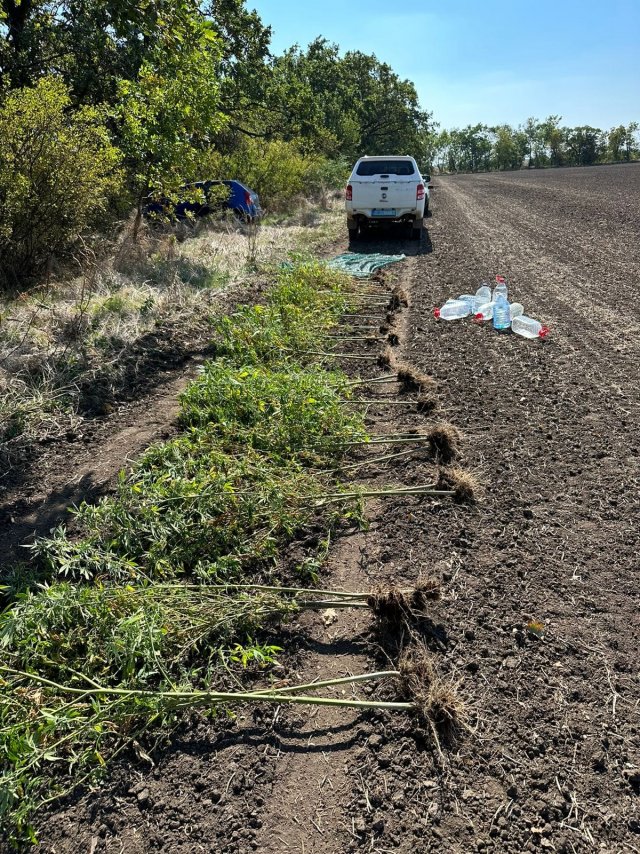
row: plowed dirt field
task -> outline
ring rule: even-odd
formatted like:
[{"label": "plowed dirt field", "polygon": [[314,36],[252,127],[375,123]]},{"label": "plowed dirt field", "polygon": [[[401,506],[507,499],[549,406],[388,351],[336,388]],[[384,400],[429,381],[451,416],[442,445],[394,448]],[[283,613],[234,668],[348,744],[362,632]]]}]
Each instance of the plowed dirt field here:
[{"label": "plowed dirt field", "polygon": [[[640,852],[640,466],[640,164],[624,166],[436,178],[426,236],[420,248],[393,235],[361,241],[359,251],[405,252],[411,256],[387,274],[386,285],[401,283],[411,302],[403,314],[397,356],[436,377],[441,417],[455,424],[463,434],[462,464],[485,482],[482,500],[471,506],[407,497],[380,500],[369,505],[370,530],[346,532],[333,546],[324,582],[350,590],[385,584],[410,585],[421,574],[439,578],[443,593],[421,630],[440,675],[455,684],[468,713],[468,731],[440,746],[410,718],[385,712],[247,709],[233,721],[188,724],[154,755],[155,767],[132,758],[117,768],[101,791],[80,794],[45,817],[39,850],[48,854],[167,852],[339,854],[346,852],[614,852]],[[375,663],[386,665],[384,641],[371,634],[370,618],[338,615],[336,621],[309,616],[284,639],[283,675],[303,681],[361,671]],[[434,320],[431,308],[499,274],[507,276],[511,298],[552,329],[547,341],[530,341],[466,320],[448,323]],[[364,470],[361,479],[378,484],[424,482],[432,466],[415,454]],[[368,408],[373,433],[422,427],[434,419],[408,407],[375,403]],[[365,396],[399,401],[396,386],[371,386]],[[380,345],[364,343],[357,351],[376,353]]]}]

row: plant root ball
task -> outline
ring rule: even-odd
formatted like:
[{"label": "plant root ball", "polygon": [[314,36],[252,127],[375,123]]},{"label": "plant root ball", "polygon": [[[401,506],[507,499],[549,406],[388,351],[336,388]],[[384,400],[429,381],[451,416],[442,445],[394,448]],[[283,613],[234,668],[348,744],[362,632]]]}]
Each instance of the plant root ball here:
[{"label": "plant root ball", "polygon": [[429,434],[429,443],[430,449],[435,459],[445,464],[452,462],[459,454],[459,445],[461,437],[460,433],[457,428],[450,424],[443,422],[432,428]]},{"label": "plant root ball", "polygon": [[389,345],[386,345],[383,349],[378,356],[377,363],[379,367],[383,368],[387,367],[390,368],[395,362],[395,355]]},{"label": "plant root ball", "polygon": [[475,476],[461,468],[457,467],[440,468],[436,489],[451,490],[454,492],[454,500],[459,503],[475,504],[480,492],[480,483]]},{"label": "plant root ball", "polygon": [[427,374],[423,373],[406,363],[396,364],[397,375],[398,381],[401,386],[401,391],[406,392],[420,392],[425,393],[436,388],[435,380]]},{"label": "plant root ball", "polygon": [[399,310],[403,307],[408,307],[409,303],[409,299],[405,290],[397,286],[396,285],[393,289],[389,304],[389,308],[392,310]]},{"label": "plant root ball", "polygon": [[409,602],[403,592],[395,588],[385,590],[381,589],[372,592],[367,599],[367,603],[375,616],[378,619],[384,624],[388,626],[398,627],[411,618],[411,611]]},{"label": "plant root ball", "polygon": [[387,341],[390,346],[399,346],[400,342],[399,336],[394,332],[390,332],[387,337]]},{"label": "plant root ball", "polygon": [[438,406],[438,401],[437,397],[432,391],[420,393],[417,399],[416,404],[417,413],[429,414],[435,411]]},{"label": "plant root ball", "polygon": [[441,586],[439,580],[435,578],[426,578],[418,581],[411,595],[410,599],[411,607],[416,610],[421,611],[425,611],[429,602],[438,601],[441,597]]},{"label": "plant root ball", "polygon": [[399,663],[403,696],[415,703],[420,718],[427,722],[437,739],[438,733],[451,737],[466,718],[464,705],[454,685],[443,681],[437,674],[426,647],[422,644],[417,644],[404,651]]},{"label": "plant root ball", "polygon": [[397,627],[412,620],[415,612],[425,612],[429,602],[437,601],[441,596],[440,582],[434,578],[421,579],[412,591],[403,591],[396,588],[378,589],[373,591],[367,599],[367,603],[376,617],[387,626]]}]

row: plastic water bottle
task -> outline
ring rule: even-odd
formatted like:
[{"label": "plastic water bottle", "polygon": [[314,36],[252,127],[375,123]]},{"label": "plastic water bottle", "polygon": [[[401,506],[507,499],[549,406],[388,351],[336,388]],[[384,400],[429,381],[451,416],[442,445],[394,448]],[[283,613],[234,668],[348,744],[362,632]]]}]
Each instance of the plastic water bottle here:
[{"label": "plastic water bottle", "polygon": [[516,317],[524,314],[524,308],[522,304],[516,303],[509,304],[510,319],[512,320]]},{"label": "plastic water bottle", "polygon": [[493,319],[494,306],[493,302],[489,301],[480,306],[475,313],[475,320],[480,321],[484,321]]},{"label": "plastic water bottle", "polygon": [[468,294],[464,294],[460,296],[459,295],[458,300],[466,303],[469,305],[470,313],[473,313],[474,304],[476,297],[475,295]]},{"label": "plastic water bottle", "polygon": [[469,315],[471,310],[469,304],[461,300],[453,300],[449,299],[441,308],[434,309],[434,315],[437,319],[450,320],[460,319]]},{"label": "plastic water bottle", "polygon": [[505,296],[500,292],[494,301],[493,316],[493,328],[500,331],[510,328],[511,324],[509,304]]},{"label": "plastic water bottle", "polygon": [[495,303],[498,297],[499,296],[503,296],[506,300],[508,297],[508,291],[505,278],[502,276],[496,276],[496,285],[493,291],[492,298]]},{"label": "plastic water bottle", "polygon": [[484,283],[476,292],[472,311],[477,314],[482,306],[492,301],[491,289]]},{"label": "plastic water bottle", "polygon": [[513,332],[526,338],[532,339],[539,338],[544,339],[550,330],[534,319],[525,315],[519,315],[512,320],[511,327]]}]

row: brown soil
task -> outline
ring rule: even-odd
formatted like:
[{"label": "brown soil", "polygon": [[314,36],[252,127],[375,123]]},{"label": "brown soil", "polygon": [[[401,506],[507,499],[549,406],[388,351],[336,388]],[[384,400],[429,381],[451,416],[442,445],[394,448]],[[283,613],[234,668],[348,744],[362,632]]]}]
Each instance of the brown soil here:
[{"label": "brown soil", "polygon": [[[439,578],[443,594],[419,629],[442,679],[456,684],[468,711],[470,728],[437,749],[432,736],[410,716],[303,709],[246,709],[224,724],[187,723],[155,757],[155,768],[133,759],[119,766],[101,791],[80,795],[45,817],[41,852],[300,852],[327,854],[352,851],[443,852],[497,851],[624,852],[640,851],[639,622],[638,547],[638,364],[640,337],[640,165],[436,179],[428,239],[421,249],[389,239],[364,241],[362,250],[414,252],[392,276],[411,296],[399,328],[398,358],[436,377],[441,410],[429,417],[402,406],[371,405],[374,432],[424,427],[445,419],[463,431],[463,467],[484,478],[484,498],[475,505],[412,497],[385,499],[370,506],[371,530],[344,534],[334,546],[325,581],[345,588],[414,583],[420,575]],[[388,664],[389,639],[371,633],[371,618],[338,613],[336,622],[318,615],[306,618],[285,641],[291,653],[283,659],[282,678],[306,680]],[[472,290],[499,272],[507,276],[512,296],[553,329],[547,342],[529,341],[470,322],[435,322],[430,310],[447,297]],[[422,452],[361,473],[363,482],[420,483],[435,473]],[[400,401],[397,385],[374,385],[363,395]],[[392,690],[381,686],[373,696],[390,696]]]}]

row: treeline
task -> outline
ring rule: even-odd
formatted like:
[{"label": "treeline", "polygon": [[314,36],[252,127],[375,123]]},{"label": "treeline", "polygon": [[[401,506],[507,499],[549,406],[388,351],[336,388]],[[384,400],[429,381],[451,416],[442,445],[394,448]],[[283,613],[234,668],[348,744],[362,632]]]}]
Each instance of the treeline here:
[{"label": "treeline", "polygon": [[433,136],[432,161],[441,172],[469,172],[562,166],[581,166],[628,161],[640,157],[638,136],[639,124],[635,122],[605,130],[588,126],[569,127],[561,126],[561,116],[553,115],[542,121],[530,117],[526,123],[515,128],[507,124],[492,127],[482,124],[470,125],[462,129],[445,130]]},{"label": "treeline", "polygon": [[421,107],[413,84],[398,77],[390,66],[358,51],[341,54],[337,46],[319,38],[305,50],[295,46],[278,57],[270,52],[271,29],[241,0],[145,0],[135,3],[128,0],[0,0],[0,288],[21,287],[68,253],[82,234],[121,219],[133,208],[138,211],[134,229],[139,225],[143,201],[151,194],[170,196],[189,180],[223,177],[239,178],[260,192],[267,207],[275,208],[300,192],[309,194],[342,182],[347,165],[362,153],[413,152],[426,157],[431,131],[430,114]]}]

